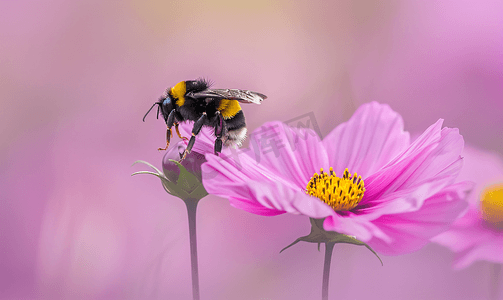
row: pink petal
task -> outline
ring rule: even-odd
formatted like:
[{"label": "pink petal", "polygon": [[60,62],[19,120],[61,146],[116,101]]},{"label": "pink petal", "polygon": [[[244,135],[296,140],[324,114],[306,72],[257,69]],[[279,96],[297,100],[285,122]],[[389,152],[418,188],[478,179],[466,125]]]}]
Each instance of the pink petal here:
[{"label": "pink petal", "polygon": [[265,207],[294,214],[301,214],[313,218],[324,218],[335,213],[332,208],[317,198],[308,195],[303,191],[290,188],[285,185],[278,182],[271,182],[267,183],[256,181],[248,182],[251,192],[250,196]]},{"label": "pink petal", "polygon": [[359,240],[366,242],[370,240],[375,232],[379,230],[370,222],[364,219],[355,217],[350,211],[348,215],[342,216],[336,213],[331,215],[326,218],[323,225],[325,230],[329,231],[333,231],[349,235],[354,236]]},{"label": "pink petal", "polygon": [[[229,202],[233,207],[255,214],[265,216],[273,216],[285,213],[287,211],[278,210],[274,208],[269,208],[262,205],[261,202],[256,199],[252,198],[251,200],[249,196],[243,198],[236,196],[228,196]],[[250,195],[253,194],[252,193],[248,186],[244,184],[239,185],[234,185],[233,188],[236,189],[240,189]]]},{"label": "pink petal", "polygon": [[[194,151],[203,154],[210,153],[214,153],[214,145],[216,138],[214,134],[213,129],[209,127],[203,126],[200,131],[196,138],[192,151]],[[187,121],[180,123],[179,129],[182,137],[186,137],[190,139],[192,135],[192,130],[194,123],[193,121]],[[172,129],[174,137],[176,136],[176,130]],[[188,144],[188,141],[183,141],[187,144]]]},{"label": "pink petal", "polygon": [[[249,195],[253,194],[246,183],[261,178],[265,181],[269,181],[267,172],[262,173],[252,166],[246,169],[247,173],[240,173],[242,170],[242,165],[232,160],[228,160],[217,157],[213,155],[206,155],[208,163],[202,164],[203,184],[208,193],[217,195],[223,197],[228,198],[232,206],[239,208],[254,214],[270,216],[284,213],[285,212],[265,207]],[[243,156],[243,161],[246,165],[246,160],[250,160],[247,156]]]},{"label": "pink petal", "polygon": [[[287,126],[281,122],[276,121],[266,123],[254,131],[250,135],[250,147],[242,149],[232,149],[224,147],[222,157],[238,161],[246,156],[252,157],[254,161],[248,160],[249,165],[260,165],[260,168],[267,169],[268,171],[293,183],[300,187],[305,188],[311,177],[315,172],[319,172],[320,168],[328,169],[328,159],[324,148],[317,134],[312,130],[308,128],[295,128]],[[213,149],[215,137],[212,132],[211,128],[203,127],[201,131],[196,138],[196,142],[193,149],[198,152],[203,153],[213,153]],[[186,122],[180,126],[181,134],[190,135],[193,122]]]},{"label": "pink petal", "polygon": [[462,154],[466,161],[462,171],[460,173],[459,180],[477,180],[476,184],[481,187],[495,183],[499,183],[503,182],[503,157],[497,153],[483,150],[467,145],[465,145]]},{"label": "pink petal", "polygon": [[388,242],[375,236],[369,243],[375,250],[381,253],[389,255],[394,255],[407,253],[415,251],[427,244],[431,238],[448,229],[451,224],[467,206],[465,199],[467,194],[473,186],[471,182],[463,182],[448,186],[440,192],[425,200],[421,208],[416,211],[398,214],[385,215],[371,222],[392,240]]},{"label": "pink petal", "polygon": [[250,212],[263,215],[272,215],[287,212],[298,214],[305,214],[312,217],[324,217],[334,211],[318,199],[306,195],[303,190],[311,177],[319,168],[327,165],[327,157],[317,135],[308,129],[289,128],[280,122],[271,122],[264,125],[252,133],[250,143],[252,148],[239,150],[225,149],[219,157],[209,154],[205,155],[208,162],[202,166],[204,186],[209,193],[228,198],[232,205]]},{"label": "pink petal", "polygon": [[485,151],[469,146],[465,146],[462,155],[464,158],[464,165],[459,175],[458,180],[468,180],[475,181],[476,187],[470,198],[470,202],[478,206],[480,194],[486,187],[494,184],[503,183],[503,158],[499,155],[497,153]]},{"label": "pink petal", "polygon": [[221,158],[214,155],[206,155],[208,162],[202,165],[203,177],[203,183],[208,193],[214,194],[223,197],[228,198],[233,206],[237,207],[256,214],[265,215],[273,215],[287,212],[295,214],[302,214],[316,218],[321,218],[334,213],[330,207],[318,199],[305,194],[302,188],[284,178],[281,174],[274,173],[274,170],[265,168],[262,164],[256,164],[255,159],[245,153],[239,157],[239,160],[229,159],[223,154]]},{"label": "pink petal", "polygon": [[455,252],[459,252],[464,251],[485,240],[487,240],[491,233],[486,228],[482,226],[482,221],[480,211],[475,207],[469,207],[462,217],[458,218],[452,225],[449,231],[444,232],[431,239],[431,241],[442,245],[450,249]]},{"label": "pink petal", "polygon": [[231,158],[224,153],[219,156],[208,154],[206,156],[207,162],[202,165],[203,180],[203,184],[208,185],[207,190],[210,193],[225,195],[226,191],[218,188],[221,185],[231,183],[246,183],[252,181],[275,182],[279,182],[291,188],[300,190],[300,188],[291,182],[283,178],[281,174],[277,174],[266,168],[260,164],[256,164],[256,161],[251,157],[245,153],[238,156],[239,157]]},{"label": "pink petal", "polygon": [[444,246],[457,253],[454,265],[454,269],[462,269],[479,260],[485,260],[499,263],[503,263],[503,232],[496,230],[485,224],[477,207],[472,204],[468,211],[460,218],[455,221],[449,231],[439,234],[430,240]]},{"label": "pink petal", "polygon": [[493,228],[482,219],[482,214],[479,209],[480,195],[482,190],[488,185],[503,182],[503,160],[498,155],[471,147],[465,147],[463,153],[465,164],[460,174],[459,178],[470,179],[475,181],[476,187],[469,196],[470,207],[463,216],[454,222],[449,231],[440,234],[432,239],[432,241],[442,245],[457,253],[454,268],[457,269],[465,268],[477,260],[485,260],[499,263],[503,263],[503,232]]},{"label": "pink petal", "polygon": [[287,180],[291,181],[301,188],[305,188],[310,179],[315,172],[319,172],[321,168],[328,169],[328,158],[324,148],[317,134],[312,130],[308,128],[296,128],[290,127],[280,122],[267,122],[250,135],[250,146],[253,150],[253,154],[260,165],[274,173],[278,174]]},{"label": "pink petal", "polygon": [[392,110],[388,105],[373,102],[359,107],[349,121],[338,126],[324,138],[323,143],[329,156],[329,163],[337,174],[342,174],[347,167],[351,173],[357,172],[364,178],[372,174],[381,168],[397,155],[409,146],[410,140],[409,133],[403,131],[403,121],[400,115]]},{"label": "pink petal", "polygon": [[479,260],[483,260],[498,263],[503,263],[503,256],[502,252],[503,246],[503,233],[498,235],[493,235],[484,241],[481,242],[475,246],[465,251],[458,254],[454,263],[454,268],[459,270],[464,268],[470,265],[474,262]]},{"label": "pink petal", "polygon": [[457,129],[445,128],[441,130],[442,120],[439,120],[425,131],[410,147],[380,170],[365,180],[366,192],[359,206],[363,209],[371,209],[366,213],[373,213],[375,217],[379,215],[378,205],[393,205],[393,209],[388,208],[390,214],[394,210],[400,211],[400,206],[404,206],[402,212],[417,210],[422,206],[423,201],[454,181],[462,166],[462,160],[460,156],[464,142]]}]

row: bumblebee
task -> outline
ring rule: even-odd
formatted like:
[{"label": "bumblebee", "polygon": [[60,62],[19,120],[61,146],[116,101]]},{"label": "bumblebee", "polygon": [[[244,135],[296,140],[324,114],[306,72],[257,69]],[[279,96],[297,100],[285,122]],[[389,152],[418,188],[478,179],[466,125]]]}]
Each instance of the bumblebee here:
[{"label": "bumblebee", "polygon": [[172,135],[172,127],[175,126],[176,133],[181,139],[188,140],[186,137],[182,137],[178,129],[179,123],[190,120],[195,122],[192,131],[192,135],[184,152],[181,156],[181,160],[185,159],[186,155],[190,153],[195,141],[196,137],[204,125],[212,128],[215,136],[214,152],[217,156],[222,150],[222,145],[229,146],[240,146],[246,136],[247,131],[243,111],[241,110],[240,103],[251,103],[260,104],[267,97],[263,94],[247,90],[231,89],[210,89],[211,85],[209,81],[202,79],[182,81],[173,87],[166,89],[165,93],[152,106],[144,116],[143,121],[153,108],[158,105],[157,119],[160,111],[167,126],[166,143],[166,147],[157,150],[166,150],[169,146]]}]

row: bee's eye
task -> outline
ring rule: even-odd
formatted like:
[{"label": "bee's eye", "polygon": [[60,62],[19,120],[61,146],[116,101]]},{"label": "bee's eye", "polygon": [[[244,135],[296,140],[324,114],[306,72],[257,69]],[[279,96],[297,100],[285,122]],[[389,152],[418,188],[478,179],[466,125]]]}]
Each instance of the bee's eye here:
[{"label": "bee's eye", "polygon": [[170,97],[167,97],[163,102],[163,106],[167,106],[171,104],[171,100]]}]

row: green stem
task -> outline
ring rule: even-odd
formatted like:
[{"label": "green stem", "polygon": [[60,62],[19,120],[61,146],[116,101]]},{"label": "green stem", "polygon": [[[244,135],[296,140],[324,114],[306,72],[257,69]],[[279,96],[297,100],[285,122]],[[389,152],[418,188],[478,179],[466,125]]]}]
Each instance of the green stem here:
[{"label": "green stem", "polygon": [[501,273],[502,265],[498,263],[494,263],[492,266],[491,271],[491,276],[490,299],[493,300],[499,300],[499,292],[500,287],[499,284]]},{"label": "green stem", "polygon": [[196,212],[198,200],[194,199],[186,199],[184,202],[186,203],[188,215],[189,231],[190,248],[191,260],[192,284],[193,296],[193,300],[200,300],[199,281],[198,267],[197,250],[196,222]]},{"label": "green stem", "polygon": [[322,285],[322,300],[328,300],[328,293],[329,281],[330,269],[331,261],[333,250],[335,243],[331,242],[327,242],[326,245],[323,274]]}]

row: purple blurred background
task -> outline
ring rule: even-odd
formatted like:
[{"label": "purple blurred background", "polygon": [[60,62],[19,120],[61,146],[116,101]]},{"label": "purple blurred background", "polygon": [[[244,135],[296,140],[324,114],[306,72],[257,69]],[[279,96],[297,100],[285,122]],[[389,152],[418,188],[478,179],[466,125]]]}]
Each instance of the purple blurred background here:
[{"label": "purple blurred background", "polygon": [[[144,113],[169,85],[203,76],[215,81],[215,87],[251,89],[270,96],[261,106],[243,106],[250,131],[267,121],[292,119],[307,112],[313,112],[323,135],[350,117],[358,105],[374,100],[387,103],[404,117],[406,130],[416,134],[441,117],[449,127],[458,127],[469,145],[503,153],[503,1],[351,1],[255,1],[248,3],[229,1],[188,2],[184,1],[0,1],[0,155],[0,299],[191,299],[187,218],[183,202],[164,193],[159,180],[152,176],[129,176],[147,167],[130,165],[139,158],[160,167],[162,156],[156,149],[164,144],[165,124],[151,115],[142,123]],[[231,207],[226,200],[209,195],[198,206],[199,263],[202,299],[320,299],[323,252],[318,252],[314,244],[298,244],[279,255],[279,250],[309,230],[309,219],[299,216],[259,217]],[[367,249],[346,245],[336,245],[332,262],[331,295],[336,299],[488,299],[493,265],[480,261],[461,271],[451,271],[452,252],[432,243],[414,254],[384,258],[384,268]]]}]

